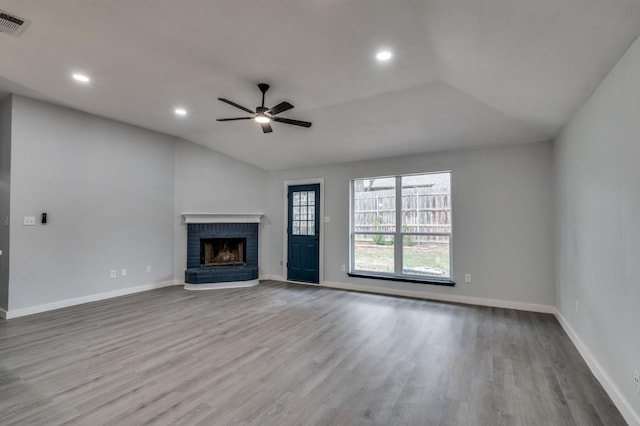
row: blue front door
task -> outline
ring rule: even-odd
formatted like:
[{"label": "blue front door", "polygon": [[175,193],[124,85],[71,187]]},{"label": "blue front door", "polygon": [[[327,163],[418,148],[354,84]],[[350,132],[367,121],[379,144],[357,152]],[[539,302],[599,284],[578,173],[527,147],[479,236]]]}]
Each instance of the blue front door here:
[{"label": "blue front door", "polygon": [[316,184],[288,186],[288,245],[287,276],[288,280],[315,283],[319,283],[319,256],[320,202],[320,185]]}]

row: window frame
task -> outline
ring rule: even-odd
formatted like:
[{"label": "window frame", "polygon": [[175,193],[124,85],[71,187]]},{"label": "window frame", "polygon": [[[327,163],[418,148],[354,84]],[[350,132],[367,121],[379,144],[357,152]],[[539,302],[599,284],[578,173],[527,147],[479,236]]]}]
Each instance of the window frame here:
[{"label": "window frame", "polygon": [[[454,273],[453,267],[453,174],[451,170],[381,176],[352,178],[350,182],[349,215],[349,264],[348,275],[352,277],[370,278],[406,282],[443,285],[451,286],[455,284],[453,280]],[[449,201],[450,221],[449,232],[404,232],[402,220],[403,214],[402,177],[431,175],[433,174],[449,174]],[[390,179],[395,178],[395,231],[392,233],[388,231],[355,231],[355,182],[368,179]],[[405,236],[434,236],[449,237],[449,277],[442,277],[425,275],[409,274],[403,272],[404,250],[404,240]],[[394,244],[394,273],[361,270],[355,269],[355,251],[356,235],[380,235],[384,236],[393,235],[394,241],[400,241],[400,244]]]}]

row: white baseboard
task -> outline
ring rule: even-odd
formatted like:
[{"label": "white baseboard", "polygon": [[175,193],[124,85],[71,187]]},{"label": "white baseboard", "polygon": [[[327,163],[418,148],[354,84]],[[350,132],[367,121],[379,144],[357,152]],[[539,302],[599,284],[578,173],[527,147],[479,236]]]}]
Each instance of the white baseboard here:
[{"label": "white baseboard", "polygon": [[520,302],[465,296],[446,294],[431,293],[406,289],[396,288],[392,289],[388,288],[373,287],[365,285],[339,282],[322,282],[321,286],[354,291],[398,296],[429,300],[448,302],[472,305],[486,306],[526,311],[544,313],[555,313],[555,307],[546,305],[524,303]]},{"label": "white baseboard", "polygon": [[[414,298],[486,306],[554,314],[591,370],[595,377],[599,380],[603,387],[625,419],[631,425],[640,426],[640,416],[619,390],[589,350],[563,316],[552,306],[500,300],[453,295],[435,294],[403,289],[374,288],[370,286],[338,282],[324,282],[319,285],[326,287],[370,293],[409,297]],[[266,280],[271,280],[301,284],[306,284],[285,280],[282,276],[272,275],[267,275],[260,278]]]},{"label": "white baseboard", "polygon": [[615,405],[629,424],[640,426],[640,414],[635,411],[633,407],[614,383],[583,341],[571,326],[564,316],[560,312],[556,310],[555,315],[561,325],[589,367],[591,371],[601,384]]},{"label": "white baseboard", "polygon": [[3,315],[5,319],[10,319],[30,315],[63,308],[117,297],[156,289],[175,285],[175,280],[163,282],[154,283],[107,292],[86,296],[58,301],[46,304],[11,310],[8,311],[0,310],[0,315]]},{"label": "white baseboard", "polygon": [[[484,306],[503,308],[534,312],[554,314],[557,309],[553,306],[518,302],[483,298],[454,295],[432,293],[398,288],[393,289],[389,288],[373,287],[365,285],[349,283],[324,281],[318,285],[324,287],[377,294],[406,297],[464,304]],[[261,279],[278,281],[299,284],[307,284],[302,282],[284,280],[282,276],[272,275],[264,275]],[[318,286],[315,284],[308,284],[309,285]]]},{"label": "white baseboard", "polygon": [[281,281],[286,282],[282,276],[274,275],[264,275],[259,277],[260,280],[268,280]]},{"label": "white baseboard", "polygon": [[301,281],[294,281],[285,279],[281,276],[275,275],[266,275],[261,277],[260,276],[260,280],[270,280],[287,283],[305,285],[317,287],[320,286],[319,284],[303,282]]},{"label": "white baseboard", "polygon": [[[552,306],[474,297],[428,293],[404,289],[373,288],[369,286],[347,283],[325,281],[319,286],[353,291],[415,298],[420,299],[504,308],[545,313],[553,313],[593,373],[629,424],[640,426],[640,416],[620,391],[563,315]],[[164,282],[148,284],[87,296],[59,301],[51,303],[8,311],[0,308],[0,318],[9,319],[112,298],[151,290],[176,285],[186,285],[182,280],[173,280]],[[274,275],[265,275],[260,277],[260,280],[271,280],[305,285],[306,283],[285,280],[282,276]]]},{"label": "white baseboard", "polygon": [[205,290],[224,289],[239,288],[254,287],[260,283],[258,279],[253,280],[232,282],[209,283],[199,284],[194,284],[184,283],[184,290],[200,291]]}]

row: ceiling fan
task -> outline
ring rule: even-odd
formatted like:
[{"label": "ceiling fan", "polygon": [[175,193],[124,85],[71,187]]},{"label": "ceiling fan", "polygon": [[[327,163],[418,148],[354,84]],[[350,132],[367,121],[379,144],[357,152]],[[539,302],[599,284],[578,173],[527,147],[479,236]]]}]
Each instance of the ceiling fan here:
[{"label": "ceiling fan", "polygon": [[272,121],[275,122],[299,126],[309,128],[313,124],[310,122],[302,121],[278,117],[276,115],[295,107],[287,102],[283,102],[271,108],[266,108],[264,105],[266,92],[270,89],[269,84],[261,83],[257,85],[262,93],[262,105],[257,107],[256,108],[255,112],[234,102],[224,98],[218,98],[219,100],[251,114],[253,115],[249,117],[229,118],[217,119],[217,121],[225,121],[248,120],[252,119],[261,124],[262,129],[264,133],[269,133],[273,131],[270,124]]}]

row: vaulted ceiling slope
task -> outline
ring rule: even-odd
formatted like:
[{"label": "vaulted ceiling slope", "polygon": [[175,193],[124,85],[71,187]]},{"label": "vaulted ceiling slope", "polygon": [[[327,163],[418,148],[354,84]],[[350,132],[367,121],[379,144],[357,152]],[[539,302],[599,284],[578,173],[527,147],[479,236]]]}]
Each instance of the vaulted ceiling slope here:
[{"label": "vaulted ceiling slope", "polygon": [[[21,38],[0,34],[0,90],[16,92],[191,140],[268,170],[478,146],[539,141],[553,138],[640,33],[640,0],[309,0],[305,1],[273,0],[267,2],[239,0],[28,0],[0,0],[0,8],[33,22]],[[244,113],[216,100],[225,97],[252,108],[260,103],[256,83],[264,81],[273,85],[267,96],[268,107],[287,99],[297,107],[282,116],[314,122],[311,129],[273,124],[274,133],[264,135],[256,123],[246,121],[218,123],[215,118],[240,116]],[[394,59],[385,65],[375,62],[374,53],[382,47],[393,49]],[[91,74],[92,84],[82,87],[68,77],[77,70]],[[178,104],[189,109],[188,117],[178,118],[171,113]]]}]

